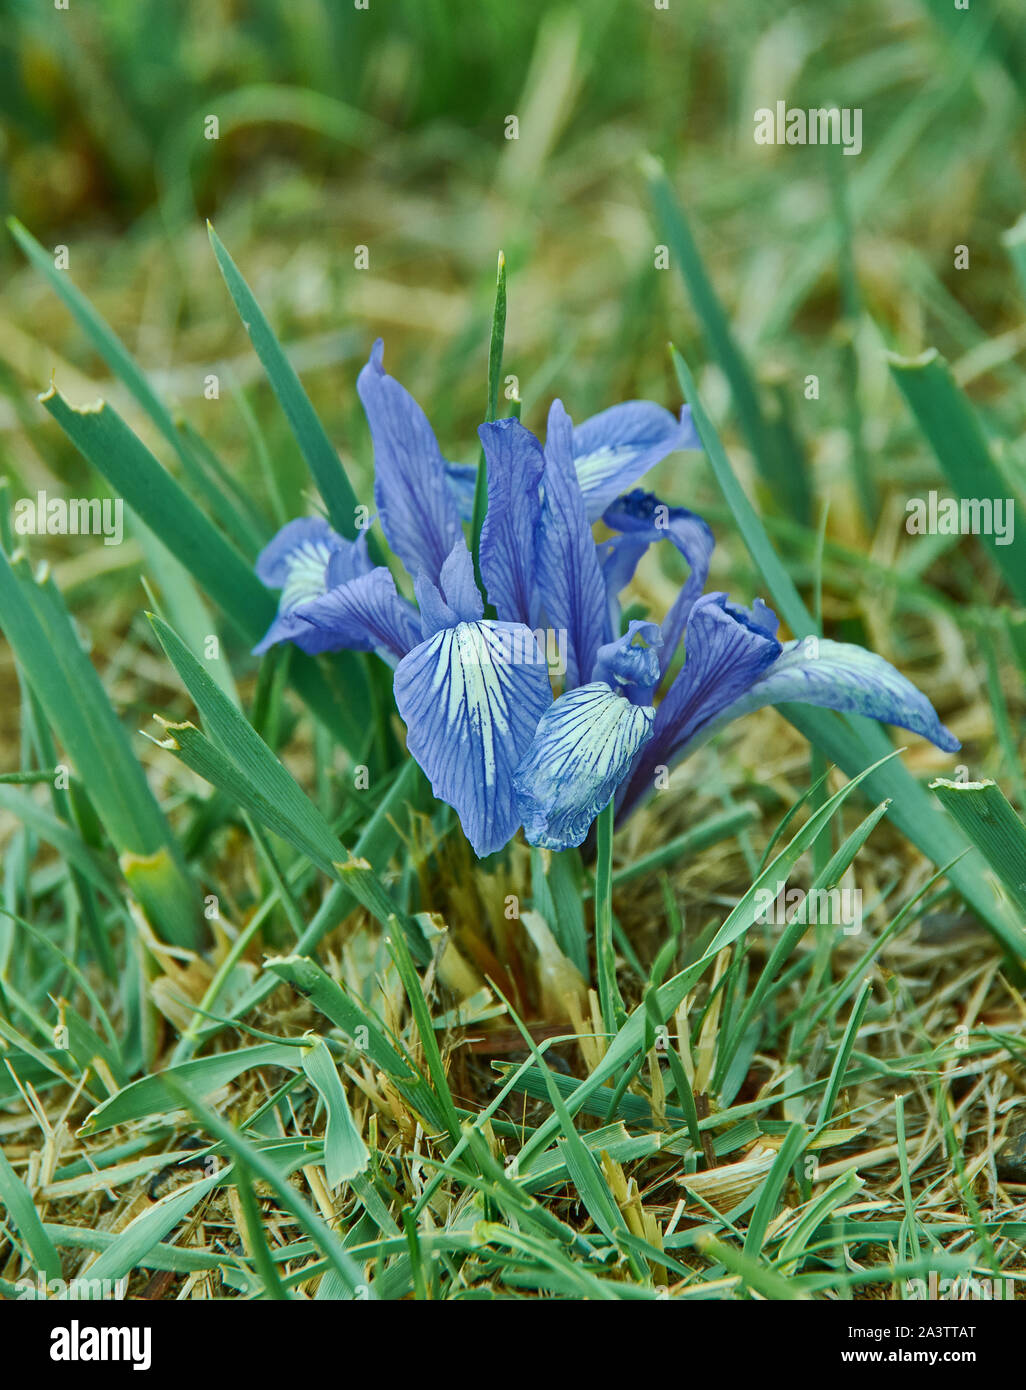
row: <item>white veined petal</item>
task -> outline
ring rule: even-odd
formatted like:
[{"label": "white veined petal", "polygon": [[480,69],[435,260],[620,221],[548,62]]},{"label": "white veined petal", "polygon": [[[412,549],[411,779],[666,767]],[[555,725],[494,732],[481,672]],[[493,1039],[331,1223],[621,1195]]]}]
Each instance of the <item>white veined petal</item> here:
[{"label": "white veined petal", "polygon": [[600,681],[564,693],[541,717],[531,749],[513,776],[518,808],[528,841],[543,848],[562,849],[581,844],[598,812],[604,808],[627,773],[636,752],[650,738],[655,714],[651,707],[634,705]]},{"label": "white veined petal", "polygon": [[547,666],[530,630],[518,624],[478,621],[441,629],[403,658],[395,672],[396,703],[408,730],[407,747],[430,779],[435,796],[453,806],[475,851],[482,857],[506,844],[518,827],[511,776],[529,746],[539,719],[552,700]]}]

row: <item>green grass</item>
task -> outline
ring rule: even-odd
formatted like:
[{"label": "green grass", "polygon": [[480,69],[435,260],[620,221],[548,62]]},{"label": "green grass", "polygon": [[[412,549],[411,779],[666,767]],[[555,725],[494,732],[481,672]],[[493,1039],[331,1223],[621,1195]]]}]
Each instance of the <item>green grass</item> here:
[{"label": "green grass", "polygon": [[[1023,544],[905,534],[903,500],[928,491],[1026,493],[1021,229],[1004,241],[1026,204],[1009,146],[1024,148],[1023,85],[1010,58],[1011,4],[940,23],[926,5],[747,6],[727,25],[718,7],[506,6],[488,0],[454,27],[435,5],[399,4],[391,16],[258,3],[202,63],[202,8],[110,4],[102,16],[16,5],[0,39],[11,131],[3,384],[0,724],[0,1294],[36,1272],[128,1280],[133,1296],[263,1299],[902,1299],[908,1279],[1025,1276],[1021,1178],[1001,1176],[1026,1096]],[[965,745],[955,758],[862,722],[803,707],[761,712],[705,749],[620,833],[600,816],[594,858],[511,847],[481,864],[404,752],[387,679],[364,657],[250,656],[274,608],[251,563],[281,519],[318,505],[347,533],[371,476],[354,375],[381,331],[391,367],[429,409],[448,458],[477,461],[476,423],[503,410],[509,373],[533,427],[557,393],[576,418],[633,395],[693,404],[707,460],[661,465],[656,491],[707,516],[718,535],[711,586],[773,601],[793,635],[821,632],[878,649],[924,688]],[[868,144],[860,159],[827,161],[811,150],[755,151],[747,95],[765,81],[795,104],[864,103]],[[132,516],[121,548],[11,533],[10,501],[38,490],[95,496],[107,486]],[[862,930],[761,916],[765,895],[783,886],[862,893]],[[635,580],[636,611],[662,611],[680,579],[673,557],[651,555]],[[80,24],[97,23],[93,66],[76,62]],[[139,60],[143,34],[168,56],[160,72]],[[220,113],[221,140],[202,141],[205,112]],[[501,139],[508,112],[520,113],[521,141]],[[71,245],[71,274],[53,268],[56,244]],[[965,241],[972,271],[951,268]]]}]

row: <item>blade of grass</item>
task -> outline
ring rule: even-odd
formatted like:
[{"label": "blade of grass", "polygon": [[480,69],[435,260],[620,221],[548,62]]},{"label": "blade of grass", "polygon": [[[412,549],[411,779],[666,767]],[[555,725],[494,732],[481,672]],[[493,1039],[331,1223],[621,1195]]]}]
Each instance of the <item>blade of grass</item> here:
[{"label": "blade of grass", "polygon": [[272,387],[287,417],[301,451],[325,503],[329,520],[336,531],[350,539],[357,538],[357,499],[336,450],[329,439],[297,375],[247,284],[213,228],[208,221],[209,239],[229,292]]},{"label": "blade of grass", "polygon": [[990,780],[979,782],[961,783],[941,778],[929,784],[937,798],[983,855],[1006,889],[1020,914],[1026,919],[1026,828],[997,784]]},{"label": "blade of grass", "polygon": [[[634,1009],[591,1075],[579,1084],[566,1104],[571,1116],[644,1045],[647,1027],[651,1026],[653,1014],[664,1023],[715,960],[720,951],[742,936],[755,922],[761,909],[761,892],[772,884],[775,895],[800,857],[823,831],[848,797],[873,774],[877,765],[872,765],[850,781],[817,810],[757,878],[715,934],[702,956],[659,988],[650,1007],[643,1004]],[[530,1162],[552,1139],[559,1128],[557,1117],[550,1117],[537,1128],[520,1153],[521,1170],[527,1172]]]},{"label": "blade of grass", "polygon": [[791,458],[782,456],[765,415],[757,386],[706,271],[683,210],[661,165],[649,156],[645,161],[645,175],[657,222],[686,285],[708,348],[728,380],[738,419],[761,474],[775,496],[787,500],[786,513],[806,520],[811,516],[811,501],[804,473],[794,467]]},{"label": "blade of grass", "polygon": [[301,1066],[301,1042],[264,1043],[186,1062],[140,1078],[91,1111],[79,1131],[82,1136],[91,1135],[161,1113],[176,1106],[177,1094],[166,1083],[169,1076],[189,1084],[195,1093],[210,1096],[247,1070],[263,1066],[272,1066],[298,1070]]},{"label": "blade of grass", "polygon": [[244,1229],[242,1233],[256,1273],[263,1283],[265,1297],[274,1300],[289,1300],[291,1296],[284,1287],[267,1243],[261,1211],[255,1194],[249,1170],[244,1160],[237,1157],[233,1166],[233,1173],[238,1194]]},{"label": "blade of grass", "polygon": [[595,925],[596,963],[601,1013],[604,1027],[610,1036],[618,1031],[626,1019],[626,1010],[616,977],[616,960],[613,939],[612,882],[612,850],[614,807],[612,799],[597,817],[597,855],[595,875]]},{"label": "blade of grass", "polygon": [[71,760],[122,859],[122,867],[146,910],[171,943],[190,947],[199,941],[198,897],[189,880],[178,847],[97,673],[82,646],[53,581],[34,582],[23,560],[13,566],[0,551],[0,622],[21,668]]},{"label": "blade of grass", "polygon": [[[176,1092],[180,1103],[188,1108],[205,1131],[219,1141],[233,1157],[244,1161],[254,1175],[270,1186],[279,1204],[295,1218],[318,1248],[329,1258],[337,1271],[350,1298],[376,1298],[373,1283],[365,1279],[361,1268],[347,1251],[331,1227],[302,1200],[294,1186],[283,1177],[272,1161],[230,1124],[198,1101],[182,1083],[176,1079],[167,1083]],[[219,1179],[223,1184],[225,1178],[223,1174]]]},{"label": "blade of grass", "polygon": [[460,1125],[426,998],[407,946],[406,935],[399,927],[399,921],[393,918],[393,928],[386,939],[386,944],[401,980],[414,1018],[429,1073],[445,1119],[447,1128],[454,1143],[460,1140]]},{"label": "blade of grass", "polygon": [[301,1059],[303,1071],[319,1093],[324,1105],[326,1116],[326,1128],[324,1142],[325,1170],[329,1188],[333,1189],[365,1172],[370,1162],[370,1156],[352,1117],[347,1098],[334,1061],[324,1041],[320,1039],[311,1048],[303,1050]]},{"label": "blade of grass", "polygon": [[[909,360],[890,353],[888,360],[893,376],[952,487],[961,499],[987,499],[996,504],[998,500],[1008,498],[1012,512],[1005,541],[1015,534],[1026,535],[1026,510],[996,463],[989,444],[971,404],[955,382],[947,362],[933,349]],[[1026,604],[1026,556],[1023,545],[1003,543],[992,525],[989,530],[980,529],[980,538],[1020,604]]]},{"label": "blade of grass", "polygon": [[[490,423],[497,418],[499,393],[501,381],[507,306],[506,265],[501,249],[498,255],[496,286],[490,337],[488,363],[488,388],[485,420]],[[487,505],[487,466],[483,448],[480,453],[474,493],[471,529],[471,547],[476,581],[482,594],[487,597],[479,562],[480,541]]]},{"label": "blade of grass", "polygon": [[822,1100],[813,1135],[818,1135],[826,1126],[830,1120],[845,1079],[845,1074],[864,1014],[868,1004],[872,988],[872,981],[866,980],[856,999],[843,1037],[834,1059],[827,1087]]},{"label": "blade of grass", "polygon": [[50,1279],[61,1279],[62,1273],[60,1257],[50,1237],[45,1230],[29,1191],[20,1180],[1,1149],[0,1152],[0,1197],[6,1210],[33,1257],[37,1269],[41,1271]]}]

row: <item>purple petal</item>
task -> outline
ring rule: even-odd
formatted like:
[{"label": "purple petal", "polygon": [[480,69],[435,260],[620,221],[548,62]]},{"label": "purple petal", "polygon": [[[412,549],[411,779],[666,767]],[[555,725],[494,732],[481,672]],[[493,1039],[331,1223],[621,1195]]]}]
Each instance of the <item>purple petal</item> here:
[{"label": "purple petal", "polygon": [[413,606],[398,595],[392,574],[383,566],[330,589],[323,597],[305,604],[296,616],[321,634],[323,646],[305,647],[306,651],[347,649],[376,650],[399,660],[421,640],[419,618]]},{"label": "purple petal", "polygon": [[452,628],[462,621],[473,622],[483,617],[484,604],[474,578],[472,557],[461,534],[446,560],[436,585],[422,572],[415,581],[415,592],[420,610],[422,636],[425,640],[444,628]]},{"label": "purple petal", "polygon": [[790,701],[810,704],[871,718],[916,732],[947,752],[956,751],[962,745],[940,721],[929,699],[884,658],[859,646],[810,636],[799,641],[785,643],[782,654],[746,692],[726,707],[717,720],[718,725],[762,707]]},{"label": "purple petal", "polygon": [[537,580],[540,599],[550,627],[567,633],[567,688],[589,681],[598,649],[609,635],[605,587],[572,456],[572,423],[558,399],[550,409],[545,453],[544,498],[538,525]]},{"label": "purple petal", "polygon": [[[625,695],[635,704],[650,705],[652,693],[659,680],[660,672],[658,648],[663,644],[659,627],[656,623],[640,620],[631,620],[626,633],[615,641],[605,644],[599,648],[594,671],[595,680],[604,682],[616,692]],[[636,643],[635,638],[643,638],[643,644]]]},{"label": "purple petal", "polygon": [[369,360],[358,376],[357,389],[366,413],[374,445],[375,469],[375,499],[383,529],[393,551],[401,560],[412,577],[424,572],[435,582],[461,528],[458,510],[447,481],[446,464],[426,415],[410,394],[382,368],[383,343],[376,340]]},{"label": "purple petal", "polygon": [[702,447],[687,406],[683,407],[679,421],[664,407],[648,401],[631,401],[610,408],[590,418],[573,430],[573,453],[589,520],[596,521],[609,503],[669,453],[681,449],[697,450]]},{"label": "purple petal", "polygon": [[442,568],[440,576],[440,587],[447,603],[461,621],[472,622],[482,618],[484,610],[484,603],[474,577],[473,560],[462,533],[457,538]]},{"label": "purple petal", "polygon": [[609,529],[623,533],[607,544],[609,549],[603,564],[603,571],[613,602],[613,584],[623,588],[633,576],[636,566],[649,543],[668,539],[688,563],[690,571],[688,579],[662,624],[663,645],[659,658],[662,673],[668,668],[677,649],[692,607],[706,584],[715,539],[710,527],[700,516],[684,508],[669,507],[652,494],[636,490],[617,499],[602,518]]},{"label": "purple petal", "polygon": [[303,621],[303,614],[310,603],[324,595],[336,576],[346,578],[366,572],[370,567],[364,534],[353,542],[338,536],[321,518],[301,518],[284,526],[261,553],[257,561],[257,574],[267,586],[282,588],[277,615],[262,640],[253,650],[257,656],[281,641],[291,641],[308,653],[339,649],[348,644],[340,641],[329,646],[324,645],[325,639]]},{"label": "purple petal", "polygon": [[453,806],[476,853],[483,857],[506,844],[520,824],[513,797],[512,774],[530,745],[540,717],[552,700],[545,660],[530,629],[522,625],[480,621],[440,630],[405,656],[396,669],[394,687],[397,706],[408,730],[407,747],[431,781],[435,796]]},{"label": "purple petal", "polygon": [[480,553],[481,571],[489,599],[501,619],[536,625],[538,604],[535,577],[536,530],[541,509],[540,484],[546,461],[537,438],[514,418],[480,425],[478,432],[486,457],[488,506],[481,534]]},{"label": "purple petal", "polygon": [[577,688],[560,696],[542,716],[530,750],[513,775],[517,808],[529,843],[545,848],[560,850],[581,844],[597,814],[607,805],[641,747],[651,735],[654,713],[651,708],[634,705],[600,681]]},{"label": "purple petal", "polygon": [[362,575],[369,574],[374,567],[369,557],[367,532],[362,530],[354,542],[343,540],[341,545],[334,550],[329,561],[326,578],[326,587],[330,589],[349,582]]},{"label": "purple petal", "polygon": [[471,464],[446,463],[446,479],[460,517],[463,522],[469,523],[472,519],[478,469],[477,465]]},{"label": "purple petal", "polygon": [[259,554],[255,567],[257,575],[268,588],[283,589],[288,581],[290,570],[305,557],[313,563],[326,565],[342,539],[322,517],[304,517],[287,522]]},{"label": "purple petal", "polygon": [[685,635],[685,663],[657,709],[652,737],[632,773],[625,797],[625,810],[653,790],[655,768],[681,757],[686,746],[732,702],[742,696],[777,658],[782,648],[773,635],[777,624],[775,616],[760,600],[754,612],[730,604],[723,593],[711,593],[699,598],[690,612]]}]

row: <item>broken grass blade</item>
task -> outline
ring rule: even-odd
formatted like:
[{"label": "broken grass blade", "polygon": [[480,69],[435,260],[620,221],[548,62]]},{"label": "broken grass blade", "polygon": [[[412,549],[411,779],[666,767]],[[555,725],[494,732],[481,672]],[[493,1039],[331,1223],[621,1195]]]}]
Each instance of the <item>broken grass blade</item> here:
[{"label": "broken grass blade", "polygon": [[311,1047],[302,1049],[301,1062],[303,1070],[323,1101],[326,1119],[324,1142],[324,1163],[328,1186],[333,1189],[365,1172],[370,1162],[370,1155],[355,1124],[337,1068],[325,1041],[322,1037]]},{"label": "broken grass blade", "polygon": [[1026,828],[998,785],[992,780],[962,783],[940,778],[930,784],[938,799],[982,854],[1005,888],[1020,914],[1026,920]]}]

